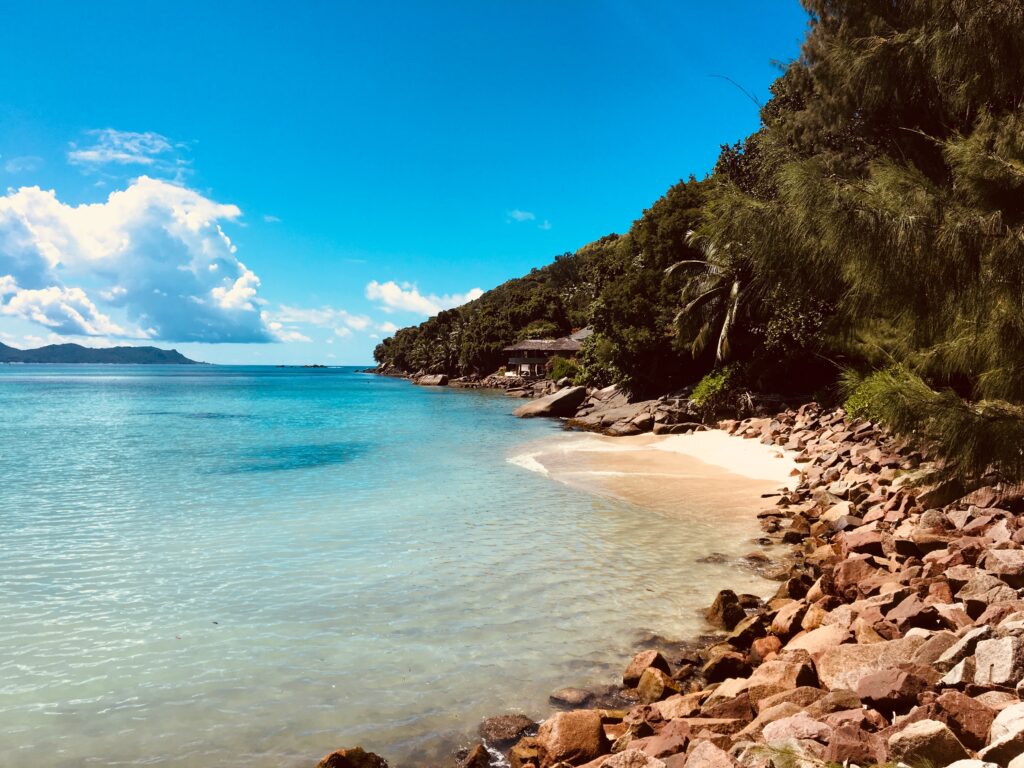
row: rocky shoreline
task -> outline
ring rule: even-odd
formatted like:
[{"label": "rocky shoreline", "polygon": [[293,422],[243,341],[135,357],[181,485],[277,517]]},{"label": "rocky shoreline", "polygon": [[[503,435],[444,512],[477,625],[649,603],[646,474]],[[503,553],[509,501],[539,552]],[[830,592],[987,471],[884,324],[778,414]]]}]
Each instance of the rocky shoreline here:
[{"label": "rocky shoreline", "polygon": [[[539,725],[520,715],[502,715],[481,724],[481,741],[458,758],[459,768],[482,768],[507,761],[512,768],[728,768],[784,768],[832,763],[865,766],[894,762],[911,766],[1024,768],[1024,523],[1017,518],[1024,505],[1024,488],[992,482],[969,490],[950,482],[928,483],[934,466],[914,447],[894,440],[874,425],[808,404],[773,416],[719,423],[728,433],[796,452],[802,468],[796,489],[779,492],[758,515],[765,535],[760,543],[777,545],[773,561],[752,554],[751,563],[782,583],[768,602],[722,589],[706,616],[718,633],[694,642],[643,650],[626,666],[621,687],[598,692],[564,689],[551,698],[558,710]],[[567,415],[572,425],[617,434],[704,429],[686,406],[670,398],[630,404],[614,391],[571,393],[564,387],[529,404],[538,415]],[[319,765],[383,768],[383,758],[358,750],[338,750]]]}]

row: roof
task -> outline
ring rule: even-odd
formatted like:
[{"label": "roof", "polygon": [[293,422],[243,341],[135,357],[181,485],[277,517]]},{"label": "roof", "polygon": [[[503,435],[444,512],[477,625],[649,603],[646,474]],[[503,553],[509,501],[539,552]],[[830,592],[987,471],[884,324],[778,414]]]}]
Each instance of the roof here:
[{"label": "roof", "polygon": [[505,347],[502,351],[509,352],[517,352],[538,351],[575,353],[581,350],[582,342],[593,334],[593,328],[587,327],[576,331],[568,336],[555,339],[527,339]]},{"label": "roof", "polygon": [[582,343],[570,337],[563,337],[558,339],[530,339],[521,341],[504,348],[505,352],[535,351],[558,352],[576,352],[580,351]]}]

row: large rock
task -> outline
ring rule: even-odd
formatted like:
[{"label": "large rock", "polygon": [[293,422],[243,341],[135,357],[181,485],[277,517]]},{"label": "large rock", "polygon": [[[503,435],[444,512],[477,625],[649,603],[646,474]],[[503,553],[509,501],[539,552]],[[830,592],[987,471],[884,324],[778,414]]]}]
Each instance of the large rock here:
[{"label": "large rock", "polygon": [[575,386],[566,388],[547,396],[539,398],[525,404],[514,411],[514,415],[521,418],[536,417],[552,417],[569,416],[573,414],[586,397],[586,388],[582,386]]},{"label": "large rock", "polygon": [[448,376],[444,374],[424,374],[413,379],[415,384],[425,386],[447,386],[449,382]]},{"label": "large rock", "polygon": [[1024,702],[1006,707],[995,716],[990,729],[990,734],[993,741],[1024,731]]},{"label": "large rock", "polygon": [[521,714],[506,714],[485,719],[479,726],[478,733],[487,743],[499,748],[508,746],[534,731],[537,724],[530,718]]},{"label": "large rock", "polygon": [[365,751],[359,747],[347,749],[340,749],[326,756],[318,763],[317,768],[388,768],[387,762],[377,754]]},{"label": "large rock", "polygon": [[911,724],[889,737],[889,747],[892,758],[910,765],[929,764],[936,766],[946,766],[958,760],[969,759],[971,756],[949,728],[943,723],[932,720],[922,720]]},{"label": "large rock", "polygon": [[937,697],[932,706],[935,713],[929,718],[946,723],[954,732],[967,748],[977,750],[984,746],[988,739],[989,732],[996,714],[996,710],[964,694],[954,690],[947,690]]},{"label": "large rock", "polygon": [[974,680],[977,685],[989,687],[996,686],[1013,688],[1024,676],[1024,637],[1010,637],[985,640],[978,643],[975,656],[975,675]]},{"label": "large rock", "polygon": [[839,689],[855,690],[860,679],[866,675],[880,669],[910,662],[918,648],[925,642],[925,638],[918,636],[913,636],[895,640],[862,644],[843,644],[822,653],[816,660],[817,673],[822,685],[830,690]]},{"label": "large rock", "polygon": [[564,762],[578,765],[595,759],[608,751],[608,747],[602,725],[600,712],[596,710],[579,710],[570,712],[561,712],[554,715],[541,725],[536,741],[539,752],[540,768],[547,768],[557,763]]}]

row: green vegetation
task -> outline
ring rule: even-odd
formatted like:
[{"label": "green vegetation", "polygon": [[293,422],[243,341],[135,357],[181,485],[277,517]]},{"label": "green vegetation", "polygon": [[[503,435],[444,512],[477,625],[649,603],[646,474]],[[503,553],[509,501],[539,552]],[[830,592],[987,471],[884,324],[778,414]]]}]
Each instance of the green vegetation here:
[{"label": "green vegetation", "polygon": [[693,389],[690,396],[691,403],[703,414],[710,417],[722,411],[734,394],[732,388],[734,381],[734,368],[726,367],[711,372],[704,376]]},{"label": "green vegetation", "polygon": [[549,379],[556,381],[566,378],[574,381],[580,372],[580,368],[575,361],[558,356],[553,356],[548,363],[549,368],[548,375]]},{"label": "green vegetation", "polygon": [[733,386],[800,395],[834,387],[844,370],[856,371],[846,384],[850,409],[921,441],[965,478],[995,470],[1009,477],[1024,478],[1024,103],[1024,4],[1017,0],[964,3],[959,0],[862,1],[803,0],[812,20],[800,58],[784,68],[761,112],[761,129],[743,141],[723,148],[711,177],[676,184],[621,236],[610,235],[450,312],[399,333],[378,348],[377,359],[403,368],[486,373],[502,363],[500,347],[542,328],[553,335],[591,324],[596,332],[579,356],[579,381],[595,385],[616,382],[643,396],[700,381],[699,391],[715,392],[719,374],[701,378],[730,360],[741,364],[728,378]]}]

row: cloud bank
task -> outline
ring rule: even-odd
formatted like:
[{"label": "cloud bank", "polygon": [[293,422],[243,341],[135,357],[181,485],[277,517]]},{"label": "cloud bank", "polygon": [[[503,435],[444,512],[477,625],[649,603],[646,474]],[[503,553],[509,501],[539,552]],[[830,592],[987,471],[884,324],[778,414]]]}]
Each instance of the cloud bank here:
[{"label": "cloud bank", "polygon": [[[237,258],[235,247],[220,225],[242,215],[237,206],[220,204],[184,186],[143,176],[123,190],[112,192],[105,202],[72,206],[61,202],[54,192],[30,186],[8,192],[0,201],[0,314],[23,317],[59,333],[93,336],[111,335],[185,342],[265,342],[279,338],[259,309],[259,277]],[[157,134],[131,134],[131,141],[101,131],[99,149],[80,150],[82,162],[142,162],[163,147]],[[96,297],[125,316],[126,323],[115,322],[94,303]]]}]

